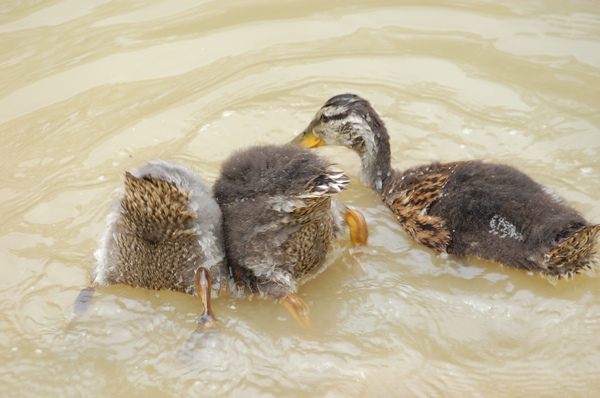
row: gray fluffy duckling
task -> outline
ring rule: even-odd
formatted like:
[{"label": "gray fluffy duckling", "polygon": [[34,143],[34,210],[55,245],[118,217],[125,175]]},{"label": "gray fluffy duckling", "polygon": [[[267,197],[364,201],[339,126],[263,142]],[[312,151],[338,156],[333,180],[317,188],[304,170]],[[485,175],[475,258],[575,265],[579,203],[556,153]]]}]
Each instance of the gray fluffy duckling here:
[{"label": "gray fluffy duckling", "polygon": [[345,222],[349,224],[351,238],[354,243],[366,244],[367,232],[365,221],[360,213],[342,206],[332,197],[344,189],[349,180],[342,171],[338,170],[327,160],[306,149],[292,145],[275,146],[271,145],[254,147],[234,153],[223,165],[220,177],[214,184],[215,197],[223,212],[225,245],[227,258],[240,291],[247,290],[276,299],[287,308],[303,327],[310,328],[307,304],[296,294],[299,281],[322,265],[334,239],[340,236]]},{"label": "gray fluffy duckling", "polygon": [[359,179],[380,194],[384,203],[392,210],[401,225],[413,239],[439,252],[457,256],[474,255],[515,267],[554,276],[571,276],[593,266],[596,241],[600,232],[600,225],[592,225],[560,197],[515,168],[510,166],[477,160],[428,164],[402,171],[391,169],[389,137],[385,125],[370,103],[355,94],[342,94],[329,99],[316,114],[311,123],[294,141],[310,148],[327,144],[342,145],[352,149],[360,156],[362,164]]},{"label": "gray fluffy duckling", "polygon": [[210,188],[196,175],[186,167],[162,161],[154,161],[146,164],[137,171],[125,173],[123,186],[120,190],[108,219],[107,227],[96,255],[96,264],[92,274],[92,287],[82,291],[76,305],[76,315],[87,307],[93,287],[99,285],[123,284],[154,290],[170,290],[191,294],[196,293],[202,300],[204,312],[198,323],[215,321],[210,305],[211,289],[218,293],[228,276],[223,245],[221,211],[214,199]]}]

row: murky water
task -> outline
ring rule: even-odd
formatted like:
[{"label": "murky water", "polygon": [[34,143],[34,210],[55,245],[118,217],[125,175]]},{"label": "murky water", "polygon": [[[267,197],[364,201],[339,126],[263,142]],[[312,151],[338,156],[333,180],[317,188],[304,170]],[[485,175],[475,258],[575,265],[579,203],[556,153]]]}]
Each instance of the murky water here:
[{"label": "murky water", "polygon": [[[66,330],[75,297],[84,285],[121,173],[156,157],[189,164],[208,182],[214,182],[221,163],[233,150],[256,143],[284,143],[302,129],[330,96],[350,90],[368,98],[383,115],[390,130],[395,165],[402,169],[425,161],[488,158],[515,165],[562,194],[590,220],[600,222],[600,4],[596,1],[298,1],[64,1],[4,1],[0,6],[0,148],[2,179],[0,187],[0,396],[147,397],[182,396],[259,397],[595,396],[600,388],[600,293],[598,272],[559,282],[481,260],[440,258],[409,240],[374,193],[357,183],[342,195],[345,202],[363,209],[370,226],[370,252],[362,259],[365,272],[356,271],[346,242],[339,242],[330,256],[328,269],[302,286],[300,293],[311,307],[314,333],[303,332],[283,308],[267,300],[218,298],[213,306],[222,326],[187,357],[179,352],[195,327],[200,308],[198,298],[171,292],[154,292],[120,286],[102,287],[84,318]],[[344,148],[325,148],[319,152],[333,158],[356,180],[359,158]]]}]

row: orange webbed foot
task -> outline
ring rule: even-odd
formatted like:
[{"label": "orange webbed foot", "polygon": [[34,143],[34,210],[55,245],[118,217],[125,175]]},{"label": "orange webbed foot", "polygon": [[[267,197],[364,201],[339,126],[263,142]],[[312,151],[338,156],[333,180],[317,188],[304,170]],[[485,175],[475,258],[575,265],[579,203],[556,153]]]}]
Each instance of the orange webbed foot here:
[{"label": "orange webbed foot", "polygon": [[297,294],[293,293],[288,293],[279,300],[280,304],[287,308],[299,324],[306,330],[311,330],[311,326],[310,322],[309,317],[310,310],[308,306]]},{"label": "orange webbed foot", "polygon": [[353,245],[358,245],[367,246],[368,234],[368,229],[366,221],[362,213],[359,211],[348,208],[345,215],[345,219],[348,226],[350,230],[350,238]]}]

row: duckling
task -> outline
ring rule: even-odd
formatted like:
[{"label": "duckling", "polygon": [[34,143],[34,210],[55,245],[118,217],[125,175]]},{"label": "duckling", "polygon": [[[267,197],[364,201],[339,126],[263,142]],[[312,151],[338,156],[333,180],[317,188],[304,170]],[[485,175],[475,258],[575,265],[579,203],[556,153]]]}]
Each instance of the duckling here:
[{"label": "duckling", "polygon": [[95,286],[121,284],[155,290],[171,290],[200,296],[203,306],[203,313],[198,324],[213,324],[216,320],[211,308],[211,289],[218,293],[227,278],[228,270],[226,265],[222,232],[222,215],[209,187],[187,167],[162,161],[154,161],[146,164],[136,171],[124,174],[124,183],[114,203],[100,247],[95,253],[96,263],[92,275],[92,286],[82,291],[76,303],[75,316],[84,310],[89,302]]},{"label": "duckling", "polygon": [[349,180],[343,172],[337,169],[327,160],[304,148],[291,145],[267,145],[251,147],[235,153],[223,164],[220,176],[214,186],[214,193],[223,213],[223,226],[227,261],[235,276],[239,297],[245,290],[276,299],[288,309],[301,326],[310,330],[308,305],[296,294],[299,281],[322,266],[333,240],[341,235],[344,221],[349,224],[352,243],[365,245],[368,234],[365,221],[361,213],[339,204],[333,197],[346,188]]},{"label": "duckling", "polygon": [[381,195],[382,200],[391,210],[404,230],[416,241],[438,252],[458,256],[472,255],[491,260],[513,267],[559,277],[569,277],[591,267],[596,262],[593,258],[597,239],[600,233],[600,224],[592,225],[559,196],[513,167],[479,160],[424,164],[401,172],[391,168],[389,137],[384,123],[368,101],[354,94],[341,94],[328,100],[308,126],[294,141],[310,148],[328,144],[345,146],[354,150],[361,158],[360,180]]}]

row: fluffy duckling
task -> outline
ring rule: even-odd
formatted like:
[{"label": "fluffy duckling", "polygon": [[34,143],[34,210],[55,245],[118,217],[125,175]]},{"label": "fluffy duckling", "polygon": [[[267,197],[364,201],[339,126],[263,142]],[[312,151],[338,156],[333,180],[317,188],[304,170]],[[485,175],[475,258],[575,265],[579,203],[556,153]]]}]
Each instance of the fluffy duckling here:
[{"label": "fluffy duckling", "polygon": [[360,180],[381,195],[383,201],[393,212],[401,225],[414,240],[439,252],[457,256],[473,255],[499,262],[509,266],[560,277],[569,277],[593,266],[596,241],[600,232],[600,225],[592,225],[560,197],[513,167],[478,160],[428,164],[402,171],[391,168],[389,137],[384,123],[369,102],[354,94],[341,94],[328,100],[308,126],[294,141],[310,148],[328,144],[345,146],[357,152],[361,159]]},{"label": "fluffy duckling", "polygon": [[293,145],[273,146],[254,146],[235,153],[223,164],[221,174],[214,186],[215,197],[223,212],[223,225],[227,260],[241,291],[245,290],[274,298],[286,307],[303,327],[310,328],[308,316],[309,309],[305,302],[296,294],[300,280],[322,265],[334,238],[341,236],[344,220],[350,227],[351,238],[354,243],[366,244],[367,230],[362,214],[342,206],[332,197],[344,189],[350,181],[343,172],[333,167],[330,162],[306,149]]},{"label": "fluffy duckling", "polygon": [[120,190],[107,221],[107,227],[99,249],[95,252],[96,264],[92,274],[92,287],[82,291],[76,305],[75,315],[83,311],[89,302],[94,286],[122,284],[154,290],[171,290],[199,296],[203,304],[203,313],[198,323],[213,323],[215,318],[210,305],[211,289],[218,292],[227,279],[228,271],[226,266],[222,232],[222,215],[209,187],[202,182],[199,177],[186,167],[162,161],[148,163],[136,171],[124,174],[124,185]]}]

